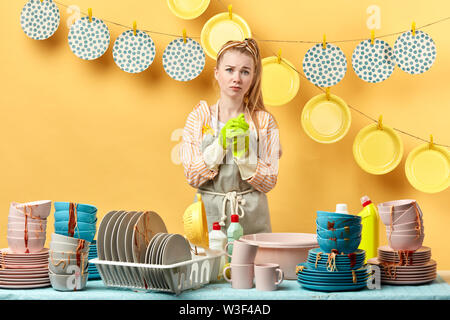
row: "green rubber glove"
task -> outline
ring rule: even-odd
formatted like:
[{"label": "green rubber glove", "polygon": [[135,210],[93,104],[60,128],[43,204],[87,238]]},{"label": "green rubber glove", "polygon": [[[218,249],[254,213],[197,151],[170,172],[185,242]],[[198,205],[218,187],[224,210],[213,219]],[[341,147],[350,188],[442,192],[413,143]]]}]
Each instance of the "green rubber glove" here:
[{"label": "green rubber glove", "polygon": [[[240,114],[238,117],[230,119],[225,125],[222,129],[220,135],[220,141],[224,149],[226,149],[231,142],[233,146],[233,155],[239,157],[246,153],[249,147],[249,141],[248,132],[249,126],[245,119],[244,114]],[[245,135],[244,149],[241,147],[238,151],[238,138]]]}]

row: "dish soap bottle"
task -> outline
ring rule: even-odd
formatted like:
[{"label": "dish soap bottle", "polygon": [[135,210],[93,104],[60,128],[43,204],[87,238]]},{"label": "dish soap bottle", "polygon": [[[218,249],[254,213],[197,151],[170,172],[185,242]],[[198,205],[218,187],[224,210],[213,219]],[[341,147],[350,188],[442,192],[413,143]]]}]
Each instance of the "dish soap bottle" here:
[{"label": "dish soap bottle", "polygon": [[[228,243],[235,241],[233,240],[238,240],[242,235],[243,237],[243,229],[241,225],[239,223],[239,217],[237,214],[233,214],[232,216],[231,214],[231,222],[227,230],[227,237]],[[228,244],[228,254],[232,256],[233,246],[231,243],[229,246]]]},{"label": "dish soap bottle", "polygon": [[[220,228],[219,222],[214,222],[213,225],[213,229],[209,234],[209,246],[210,248],[215,250],[219,250],[223,253],[227,242],[227,236],[221,230],[221,226]],[[217,276],[217,280],[221,280],[222,279],[222,275],[226,260],[226,256],[224,255],[220,258],[219,271],[219,272]]]},{"label": "dish soap bottle", "polygon": [[378,211],[376,207],[372,202],[368,196],[364,196],[360,199],[363,209],[358,215],[362,217],[362,229],[361,242],[359,248],[366,251],[365,260],[365,264],[368,259],[373,258],[378,256],[377,251],[379,244],[379,222]]}]

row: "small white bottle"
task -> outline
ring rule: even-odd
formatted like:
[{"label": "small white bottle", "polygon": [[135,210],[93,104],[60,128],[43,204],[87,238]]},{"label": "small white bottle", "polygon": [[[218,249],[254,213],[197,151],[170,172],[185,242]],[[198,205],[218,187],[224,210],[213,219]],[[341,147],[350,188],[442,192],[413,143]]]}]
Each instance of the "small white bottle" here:
[{"label": "small white bottle", "polygon": [[[221,231],[221,226],[220,228],[219,222],[214,222],[213,225],[213,229],[209,234],[209,248],[215,250],[219,250],[224,253],[225,251],[225,247],[227,243],[227,237],[223,231]],[[219,272],[217,276],[217,280],[221,280],[222,278],[222,271],[224,267],[226,261],[226,257],[225,255],[221,257],[220,261]]]}]

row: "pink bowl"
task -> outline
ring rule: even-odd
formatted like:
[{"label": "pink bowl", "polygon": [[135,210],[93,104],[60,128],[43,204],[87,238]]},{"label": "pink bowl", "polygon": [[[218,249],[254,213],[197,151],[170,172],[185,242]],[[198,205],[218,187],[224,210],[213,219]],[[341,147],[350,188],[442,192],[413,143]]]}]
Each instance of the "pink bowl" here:
[{"label": "pink bowl", "polygon": [[[38,223],[37,224],[33,223],[28,223],[27,226],[28,230],[41,231],[45,231],[46,229],[46,224],[43,223],[42,225]],[[24,231],[25,227],[25,224],[23,223],[8,223],[8,229],[20,230]]]},{"label": "pink bowl", "polygon": [[[392,225],[393,232],[394,231],[399,231],[415,229],[415,227],[419,225],[416,220],[412,222],[401,224],[396,224]],[[386,230],[390,230],[390,225],[386,226]],[[422,223],[421,227],[424,228],[423,224]]]},{"label": "pink bowl", "polygon": [[[28,238],[45,238],[46,236],[46,231],[34,230],[28,230]],[[9,229],[8,227],[7,234],[8,236],[12,237],[16,237],[20,238],[21,237],[23,238],[25,234],[25,232],[24,230],[16,229]]]},{"label": "pink bowl", "polygon": [[[413,229],[408,230],[392,231],[392,234],[395,235],[416,235],[420,233],[424,233],[424,229],[422,228],[420,231]],[[391,233],[388,227],[386,230],[387,235],[391,234]]]},{"label": "pink bowl", "polygon": [[20,203],[12,202],[10,206],[10,216],[12,214],[19,217],[24,217],[24,208],[27,207],[27,213],[31,212],[32,216],[41,218],[42,219],[46,219],[50,215],[51,209],[51,200],[39,200],[41,201],[36,201],[24,203]]},{"label": "pink bowl", "polygon": [[390,247],[395,250],[405,250],[414,251],[420,248],[422,245],[424,238],[424,234],[423,234],[418,238],[414,235],[410,236],[400,235],[394,235],[394,234],[390,236],[392,237],[388,237],[388,242]]},{"label": "pink bowl", "polygon": [[279,264],[284,273],[284,278],[294,280],[298,278],[295,272],[297,264],[307,261],[308,251],[311,249],[319,247],[318,244],[316,234],[296,233],[262,233],[258,234],[243,235],[239,240],[254,244],[259,245],[254,262],[255,264],[274,263]]},{"label": "pink bowl", "polygon": [[9,247],[13,253],[26,253],[26,250],[28,246],[29,253],[35,253],[39,252],[43,249],[45,244],[46,238],[34,238],[32,237],[28,238],[28,245],[26,248],[25,243],[25,241],[23,237],[13,237],[7,236],[8,244]]},{"label": "pink bowl", "polygon": [[402,200],[396,200],[380,203],[377,205],[379,212],[389,212],[391,206],[394,206],[395,211],[396,210],[404,210],[408,209],[412,206],[415,201],[417,206],[418,205],[417,201],[412,199],[404,199]]},{"label": "pink bowl", "polygon": [[[397,210],[393,209],[392,223],[395,224],[401,224],[410,223],[416,221],[416,211],[414,206],[413,206],[406,210]],[[379,210],[379,216],[383,223],[387,226],[391,224],[391,222],[390,211],[386,212],[380,212]],[[422,213],[418,205],[417,207],[419,214],[420,219],[422,219]]]}]

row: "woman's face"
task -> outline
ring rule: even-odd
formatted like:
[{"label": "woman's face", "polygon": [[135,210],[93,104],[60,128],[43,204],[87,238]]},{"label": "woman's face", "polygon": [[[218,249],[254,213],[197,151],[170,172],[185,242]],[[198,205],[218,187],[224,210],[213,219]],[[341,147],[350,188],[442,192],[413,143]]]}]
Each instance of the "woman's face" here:
[{"label": "woman's face", "polygon": [[239,98],[243,99],[244,95],[248,92],[253,80],[255,68],[253,60],[249,55],[236,51],[227,51],[223,55],[219,65],[215,69],[215,77],[219,84],[222,95],[226,95],[234,99]]}]

